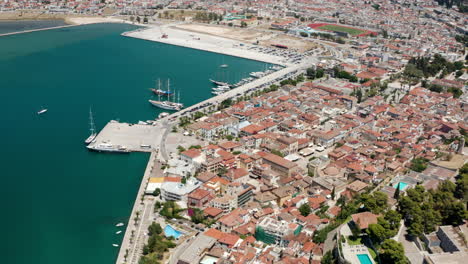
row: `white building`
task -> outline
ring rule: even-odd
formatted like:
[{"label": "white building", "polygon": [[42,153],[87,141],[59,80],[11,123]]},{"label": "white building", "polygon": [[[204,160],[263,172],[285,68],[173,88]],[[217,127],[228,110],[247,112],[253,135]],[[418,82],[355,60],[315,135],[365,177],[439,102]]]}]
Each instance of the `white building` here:
[{"label": "white building", "polygon": [[182,201],[186,203],[188,194],[192,192],[194,190],[201,186],[201,182],[196,179],[192,177],[187,180],[186,184],[175,182],[164,182],[161,186],[161,190],[162,198],[166,201]]}]

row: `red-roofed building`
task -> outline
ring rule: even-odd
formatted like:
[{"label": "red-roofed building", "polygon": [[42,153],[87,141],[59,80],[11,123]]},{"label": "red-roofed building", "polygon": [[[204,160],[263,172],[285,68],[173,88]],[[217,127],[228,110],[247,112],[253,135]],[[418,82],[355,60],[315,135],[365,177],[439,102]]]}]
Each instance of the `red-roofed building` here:
[{"label": "red-roofed building", "polygon": [[377,222],[378,215],[376,215],[370,212],[363,212],[361,213],[353,214],[352,217],[353,222],[361,229],[367,229],[370,224],[377,224],[378,220]]},{"label": "red-roofed building", "polygon": [[229,233],[224,233],[223,235],[218,241],[220,244],[225,245],[229,248],[233,248],[240,239],[240,237],[236,235]]},{"label": "red-roofed building", "polygon": [[213,196],[209,191],[199,188],[189,193],[187,203],[188,207],[198,207],[200,208],[205,206],[212,198],[213,200]]}]

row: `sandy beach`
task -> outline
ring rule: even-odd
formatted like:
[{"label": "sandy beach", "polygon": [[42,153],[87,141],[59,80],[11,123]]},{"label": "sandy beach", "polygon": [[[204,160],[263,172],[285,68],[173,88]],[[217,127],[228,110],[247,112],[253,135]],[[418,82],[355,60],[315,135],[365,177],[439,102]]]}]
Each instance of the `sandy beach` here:
[{"label": "sandy beach", "polygon": [[67,17],[64,19],[67,24],[80,25],[90,24],[101,23],[128,23],[128,21],[119,18],[109,17],[78,17],[70,16],[72,17]]}]

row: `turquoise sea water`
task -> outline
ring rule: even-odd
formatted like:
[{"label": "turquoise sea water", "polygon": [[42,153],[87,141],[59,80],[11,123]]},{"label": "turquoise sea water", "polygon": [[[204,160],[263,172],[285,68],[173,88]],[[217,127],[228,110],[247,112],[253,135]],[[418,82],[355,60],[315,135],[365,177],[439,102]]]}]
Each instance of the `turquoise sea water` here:
[{"label": "turquoise sea water", "polygon": [[[149,155],[145,154],[116,155],[92,153],[85,149],[83,142],[88,135],[88,110],[92,106],[97,127],[101,128],[111,119],[133,122],[155,118],[161,112],[147,102],[152,96],[148,88],[152,87],[156,78],[171,78],[172,87],[180,90],[182,103],[191,105],[211,96],[208,78],[219,76],[229,77],[231,82],[247,76],[249,72],[263,70],[264,63],[123,37],[119,33],[136,28],[130,25],[110,24],[100,24],[0,37],[0,83],[1,95],[0,135],[2,139],[0,196],[2,207],[0,226],[3,230],[0,244],[1,264],[64,264],[105,264],[114,262],[118,251],[112,244],[120,244],[123,233],[116,235],[116,222],[127,222]],[[42,107],[48,108],[48,112],[40,117],[35,113]],[[219,64],[230,64],[225,73],[220,73]]]}]

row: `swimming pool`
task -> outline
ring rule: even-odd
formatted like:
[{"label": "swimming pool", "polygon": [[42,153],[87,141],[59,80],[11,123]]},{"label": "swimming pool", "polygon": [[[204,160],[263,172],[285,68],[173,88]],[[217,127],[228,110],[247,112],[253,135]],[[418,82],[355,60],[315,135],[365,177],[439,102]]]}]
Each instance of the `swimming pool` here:
[{"label": "swimming pool", "polygon": [[401,191],[405,189],[408,184],[404,182],[400,181],[400,182],[394,185],[395,190],[397,188],[398,188],[399,185],[399,190]]},{"label": "swimming pool", "polygon": [[183,234],[179,231],[175,229],[171,226],[170,225],[166,225],[164,229],[164,233],[166,237],[170,237],[171,236],[177,239]]},{"label": "swimming pool", "polygon": [[357,256],[361,264],[372,264],[372,263],[371,259],[370,259],[368,254],[358,254]]}]

